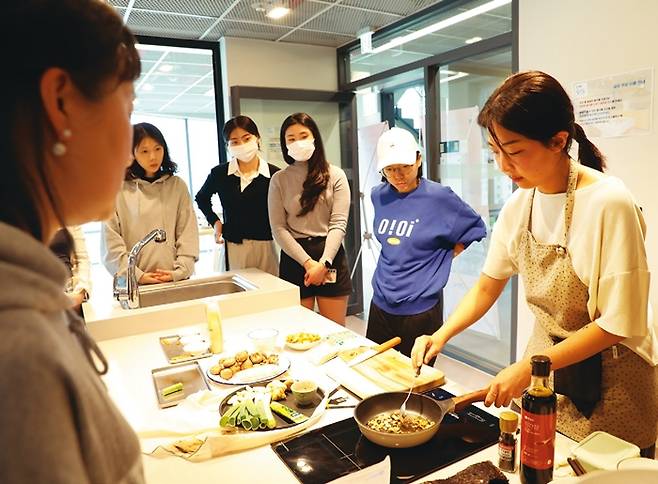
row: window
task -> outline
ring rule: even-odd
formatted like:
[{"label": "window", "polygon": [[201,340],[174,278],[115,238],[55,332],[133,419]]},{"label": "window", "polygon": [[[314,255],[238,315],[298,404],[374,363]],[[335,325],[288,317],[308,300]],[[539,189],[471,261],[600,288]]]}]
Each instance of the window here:
[{"label": "window", "polygon": [[[177,175],[185,181],[192,197],[198,191],[212,168],[226,158],[219,132],[224,120],[220,94],[215,90],[220,84],[219,74],[216,68],[219,64],[219,49],[217,43],[141,37],[137,46],[142,63],[142,74],[135,84],[136,97],[132,119],[132,123],[149,122],[161,130],[167,142],[172,160],[178,164]],[[90,223],[83,227],[92,264],[93,279],[97,287],[93,290],[109,291],[108,280],[110,276],[102,265],[101,242],[101,223]],[[213,267],[212,260],[214,244],[205,243],[202,230],[200,265],[209,270]],[[197,217],[201,226],[208,225],[198,209]]]}]

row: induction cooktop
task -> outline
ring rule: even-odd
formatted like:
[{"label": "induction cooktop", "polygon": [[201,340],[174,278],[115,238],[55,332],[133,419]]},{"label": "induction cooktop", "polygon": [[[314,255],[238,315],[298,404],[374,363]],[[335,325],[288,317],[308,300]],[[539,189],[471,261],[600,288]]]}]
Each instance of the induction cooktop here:
[{"label": "induction cooktop", "polygon": [[[272,444],[273,450],[290,469],[301,483],[324,483],[380,462],[389,454],[391,462],[391,483],[404,483],[413,481],[475,453],[496,443],[499,435],[498,418],[472,405],[457,414],[449,414],[445,416],[437,433],[431,440],[420,446],[404,449],[392,449],[379,446],[366,439],[361,433],[354,418],[346,419],[283,442]],[[424,393],[439,401],[455,396],[442,389],[436,389]]]}]

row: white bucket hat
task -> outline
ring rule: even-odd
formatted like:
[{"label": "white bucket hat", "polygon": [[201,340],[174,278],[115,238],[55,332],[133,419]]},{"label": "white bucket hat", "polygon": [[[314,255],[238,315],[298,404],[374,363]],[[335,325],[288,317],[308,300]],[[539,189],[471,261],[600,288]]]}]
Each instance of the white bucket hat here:
[{"label": "white bucket hat", "polygon": [[417,159],[417,153],[420,149],[413,135],[408,131],[404,129],[394,127],[380,135],[377,145],[377,170],[382,171],[385,167],[398,164],[405,165],[413,165]]}]

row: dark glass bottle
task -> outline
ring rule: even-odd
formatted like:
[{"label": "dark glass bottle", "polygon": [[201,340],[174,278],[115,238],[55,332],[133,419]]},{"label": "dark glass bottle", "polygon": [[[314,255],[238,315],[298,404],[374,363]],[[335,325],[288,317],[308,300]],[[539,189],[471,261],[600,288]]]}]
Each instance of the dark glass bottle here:
[{"label": "dark glass bottle", "polygon": [[500,414],[499,421],[500,430],[499,445],[499,462],[498,467],[502,470],[508,472],[514,472],[516,469],[516,433],[518,425],[518,416],[515,412],[505,411]]},{"label": "dark glass bottle", "polygon": [[532,368],[532,377],[530,385],[523,394],[522,403],[521,428],[520,476],[522,484],[544,484],[551,481],[553,473],[556,420],[556,395],[549,386],[548,381],[551,365],[550,357],[540,355],[536,355],[531,358]]}]

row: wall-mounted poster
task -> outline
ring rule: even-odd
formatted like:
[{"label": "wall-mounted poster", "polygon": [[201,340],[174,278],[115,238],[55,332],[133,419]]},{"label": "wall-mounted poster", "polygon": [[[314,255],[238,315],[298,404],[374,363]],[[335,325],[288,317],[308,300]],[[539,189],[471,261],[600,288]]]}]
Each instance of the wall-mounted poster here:
[{"label": "wall-mounted poster", "polygon": [[573,96],[576,122],[582,126],[589,137],[611,137],[626,136],[650,133],[652,128],[653,76],[653,68],[647,68],[631,72],[574,83]]}]

